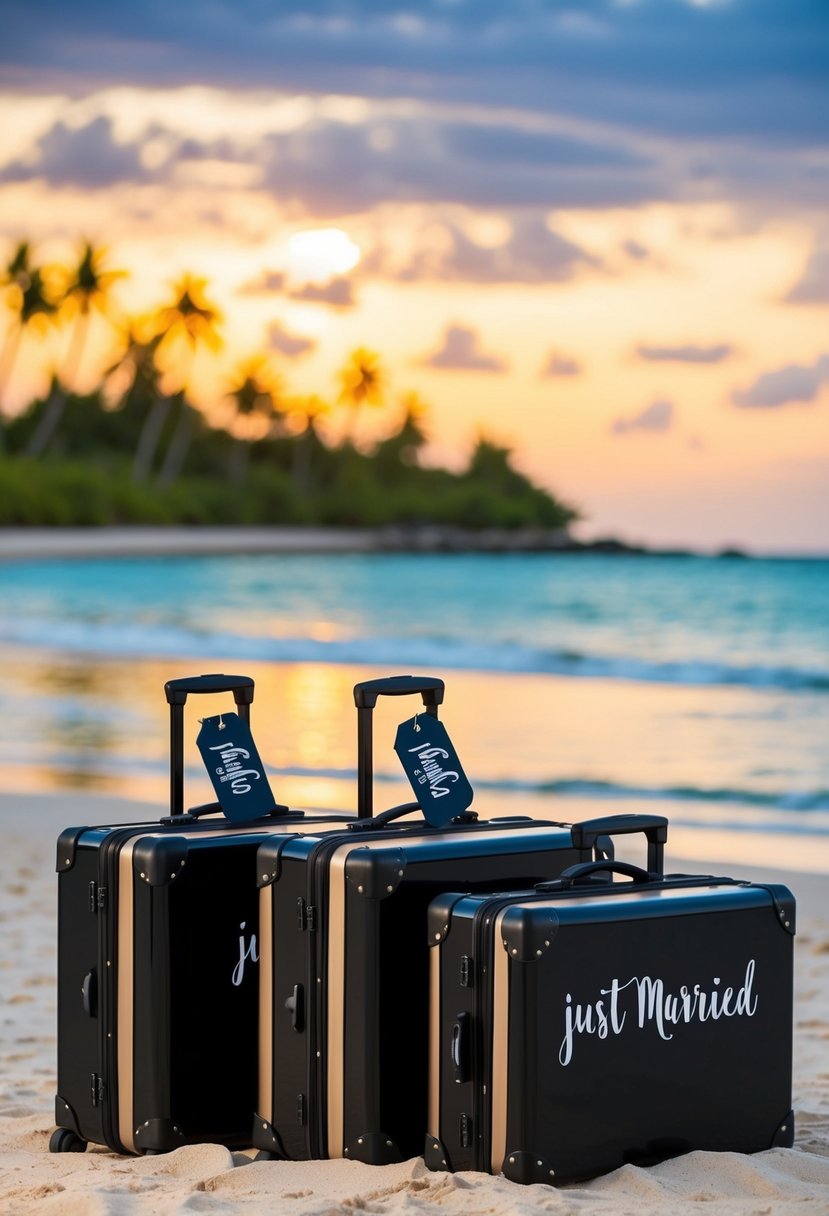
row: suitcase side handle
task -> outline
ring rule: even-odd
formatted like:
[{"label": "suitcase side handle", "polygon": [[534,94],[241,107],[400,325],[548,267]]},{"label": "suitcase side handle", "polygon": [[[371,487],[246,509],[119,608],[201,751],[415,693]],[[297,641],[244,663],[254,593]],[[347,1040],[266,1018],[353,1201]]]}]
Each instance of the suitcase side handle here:
[{"label": "suitcase side handle", "polygon": [[[167,681],[164,686],[166,698],[170,707],[170,797],[171,819],[183,815],[184,727],[184,708],[189,694],[203,694],[225,692],[232,692],[242,720],[249,724],[250,716],[250,705],[254,696],[254,680],[247,676],[216,673],[174,679]],[[211,808],[216,804],[209,804]]]},{"label": "suitcase side handle", "polygon": [[419,694],[427,713],[438,717],[438,705],[443,702],[444,682],[441,678],[406,675],[400,675],[359,682],[354,687],[353,692],[358,722],[358,760],[357,819],[371,819],[373,811],[373,738],[372,719],[378,696],[395,696]]},{"label": "suitcase side handle", "polygon": [[568,890],[576,886],[592,882],[595,875],[612,873],[631,878],[633,886],[661,881],[662,874],[646,870],[627,862],[610,860],[581,863],[566,868],[558,879],[537,884],[534,889],[540,893]]},{"label": "suitcase side handle", "polygon": [[647,871],[662,874],[664,863],[664,845],[667,839],[668,820],[665,816],[644,814],[622,814],[599,817],[572,825],[573,846],[580,850],[591,851],[597,844],[611,861],[613,857],[612,846],[608,851],[606,842],[600,841],[600,837],[644,832],[647,842]]}]

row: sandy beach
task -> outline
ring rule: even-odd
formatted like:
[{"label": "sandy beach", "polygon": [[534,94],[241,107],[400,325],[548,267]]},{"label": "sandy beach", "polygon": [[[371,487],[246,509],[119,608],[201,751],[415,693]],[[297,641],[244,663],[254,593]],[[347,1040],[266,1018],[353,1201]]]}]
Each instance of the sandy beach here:
[{"label": "sandy beach", "polygon": [[[0,1028],[0,1211],[11,1214],[35,1212],[87,1216],[189,1212],[230,1213],[280,1211],[292,1216],[354,1211],[471,1213],[548,1211],[626,1216],[725,1211],[741,1214],[829,1212],[829,907],[825,875],[777,872],[771,855],[766,867],[728,866],[733,875],[787,881],[799,900],[799,925],[796,955],[794,1102],[798,1129],[793,1150],[774,1150],[751,1157],[700,1152],[647,1169],[629,1166],[603,1178],[567,1188],[523,1187],[487,1175],[430,1173],[419,1159],[379,1169],[349,1162],[255,1163],[249,1153],[233,1153],[214,1145],[187,1146],[167,1156],[125,1159],[95,1146],[83,1155],[52,1155],[47,1152],[55,1087],[55,908],[54,841],[60,829],[70,824],[156,817],[158,807],[80,793],[5,795],[0,800],[4,861],[0,893],[2,1024]],[[675,860],[669,853],[667,867],[706,872],[706,864]]]}]

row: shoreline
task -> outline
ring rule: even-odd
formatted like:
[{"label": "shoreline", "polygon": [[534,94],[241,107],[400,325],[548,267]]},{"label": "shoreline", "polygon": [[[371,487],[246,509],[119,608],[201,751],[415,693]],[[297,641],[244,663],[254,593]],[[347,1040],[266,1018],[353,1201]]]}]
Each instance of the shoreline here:
[{"label": "shoreline", "polygon": [[581,542],[564,531],[541,528],[502,529],[492,528],[476,530],[427,524],[408,527],[355,528],[337,527],[237,527],[191,526],[0,527],[0,561],[26,561],[57,558],[280,554],[403,554],[528,553],[573,555],[594,554],[625,556],[668,556],[686,558],[713,556],[724,559],[749,559],[753,556],[740,549],[726,548],[711,555],[684,548],[659,548],[631,544],[610,536]]}]

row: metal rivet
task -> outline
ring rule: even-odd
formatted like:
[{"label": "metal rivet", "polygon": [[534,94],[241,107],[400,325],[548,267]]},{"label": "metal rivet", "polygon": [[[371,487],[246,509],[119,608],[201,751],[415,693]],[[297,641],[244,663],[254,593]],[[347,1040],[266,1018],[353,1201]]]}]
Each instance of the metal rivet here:
[{"label": "metal rivet", "polygon": [[446,1159],[442,1159],[442,1165],[446,1167],[447,1163]]},{"label": "metal rivet", "polygon": [[65,1104],[65,1110],[67,1110],[67,1112],[70,1108],[68,1104]]},{"label": "metal rivet", "polygon": [[357,889],[358,893],[363,893],[364,889],[363,885],[358,885]]},{"label": "metal rivet", "polygon": [[64,863],[65,865],[69,865],[70,863],[70,858],[66,858]]},{"label": "metal rivet", "polygon": [[515,1160],[515,1158],[510,1156],[509,1161],[510,1164],[514,1164]]},{"label": "metal rivet", "polygon": [[391,1140],[387,1140],[386,1142],[386,1146],[391,1147],[393,1142]]},{"label": "metal rivet", "polygon": [[441,934],[439,932],[434,935],[436,941],[439,941],[441,936]]},{"label": "metal rivet", "polygon": [[545,939],[544,945],[546,946],[544,947],[549,947],[550,945],[550,941]]},{"label": "metal rivet", "polygon": [[518,951],[517,948],[513,948],[511,952],[513,956],[517,955]]},{"label": "metal rivet", "polygon": [[543,950],[539,949],[536,952],[537,957],[542,955],[542,951]]},{"label": "metal rivet", "polygon": [[176,874],[174,871],[171,875],[171,879],[175,879],[176,875]]},{"label": "metal rivet", "polygon": [[109,967],[111,966],[111,961],[109,960],[108,959],[106,964],[108,968]]},{"label": "metal rivet", "polygon": [[388,893],[392,893],[394,889],[392,884],[388,884],[390,885],[387,885],[386,889]]},{"label": "metal rivet", "polygon": [[549,1176],[554,1177],[555,1175],[555,1171],[551,1169],[549,1172]]},{"label": "metal rivet", "polygon": [[109,1039],[113,1038],[112,1037],[112,1033],[110,1032],[108,1032],[107,1037]]},{"label": "metal rivet", "polygon": [[790,921],[786,920],[784,923],[786,928],[790,927]]},{"label": "metal rivet", "polygon": [[398,876],[402,877],[404,873],[405,872],[401,869],[399,870],[398,871]]},{"label": "metal rivet", "polygon": [[437,1150],[439,1149],[439,1145],[436,1141],[434,1144],[433,1142],[433,1149]]},{"label": "metal rivet", "polygon": [[145,872],[141,872],[140,874],[140,878],[143,879],[146,877]]},{"label": "metal rivet", "polygon": [[262,876],[262,880],[265,881],[267,880],[268,876],[268,874],[267,873],[263,873]]},{"label": "metal rivet", "polygon": [[358,1138],[357,1144],[363,1144],[363,1138]]},{"label": "metal rivet", "polygon": [[542,1160],[538,1159],[540,1160],[537,1160],[537,1166],[541,1167],[543,1164]]},{"label": "metal rivet", "polygon": [[263,1130],[267,1130],[267,1123],[262,1123],[262,1128]]},{"label": "metal rivet", "polygon": [[321,1051],[318,1050],[316,1053],[316,1057],[319,1058],[321,1058]]},{"label": "metal rivet", "polygon": [[344,1150],[344,1154],[347,1155],[349,1154],[349,1148],[346,1147]]}]

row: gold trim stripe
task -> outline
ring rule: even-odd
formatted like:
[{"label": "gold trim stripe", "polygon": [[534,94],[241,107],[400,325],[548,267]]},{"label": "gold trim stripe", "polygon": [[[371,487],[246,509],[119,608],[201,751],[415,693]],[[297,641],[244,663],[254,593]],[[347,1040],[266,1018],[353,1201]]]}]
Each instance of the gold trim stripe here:
[{"label": "gold trim stripe", "polygon": [[496,919],[492,939],[494,957],[492,970],[493,986],[491,1107],[491,1170],[494,1175],[500,1174],[507,1151],[507,1099],[508,1095],[509,991],[510,965],[508,955],[502,944],[502,921],[508,909],[504,909]]}]

